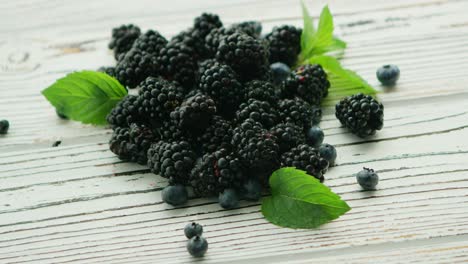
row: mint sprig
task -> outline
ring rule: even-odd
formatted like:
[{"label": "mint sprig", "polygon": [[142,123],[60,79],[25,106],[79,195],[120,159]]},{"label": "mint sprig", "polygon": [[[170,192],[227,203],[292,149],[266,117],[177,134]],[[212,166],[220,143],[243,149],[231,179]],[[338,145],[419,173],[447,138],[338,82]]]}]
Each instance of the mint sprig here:
[{"label": "mint sprig", "polygon": [[272,223],[281,227],[296,228],[315,228],[321,225],[337,218],[351,209],[340,197],[312,176],[308,175],[303,171],[289,167],[279,169],[272,174],[269,180],[272,196],[263,199],[261,210],[266,219]]},{"label": "mint sprig", "polygon": [[106,124],[106,116],[111,110],[120,100],[127,95],[127,90],[115,79],[104,73],[92,71],[73,72],[58,80],[46,89],[41,92],[53,106],[61,113],[74,120],[87,124],[101,125]]}]

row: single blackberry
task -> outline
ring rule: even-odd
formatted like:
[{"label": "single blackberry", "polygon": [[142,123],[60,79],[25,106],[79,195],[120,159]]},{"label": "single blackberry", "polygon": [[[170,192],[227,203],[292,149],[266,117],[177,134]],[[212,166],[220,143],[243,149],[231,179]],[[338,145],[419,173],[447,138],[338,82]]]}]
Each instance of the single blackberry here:
[{"label": "single blackberry", "polygon": [[312,107],[308,103],[301,99],[296,98],[294,99],[288,99],[280,100],[278,107],[278,110],[280,114],[280,118],[282,122],[295,124],[306,129],[310,127],[312,122],[313,116],[313,111]]},{"label": "single blackberry", "polygon": [[193,88],[197,79],[197,58],[195,50],[185,43],[183,42],[170,42],[161,50],[157,59],[159,66],[159,72],[169,80],[174,80],[178,82],[184,87],[189,90]]},{"label": "single blackberry", "polygon": [[261,40],[256,39],[240,32],[235,33],[224,37],[220,39],[216,54],[216,59],[230,66],[238,73],[242,80],[251,80],[257,78],[262,78],[269,71],[268,56],[268,46]]},{"label": "single blackberry", "polygon": [[114,50],[114,55],[115,59],[119,59],[120,56],[123,55],[130,50],[134,42],[141,34],[140,28],[132,24],[122,25],[118,27],[112,29],[112,37],[110,42],[108,45],[109,49]]},{"label": "single blackberry", "polygon": [[328,94],[328,88],[330,87],[330,83],[327,79],[327,75],[321,66],[317,64],[313,65],[305,65],[301,66],[291,73],[290,77],[285,80],[284,85],[284,95],[288,98],[292,98],[295,96],[299,97],[313,105],[319,106],[323,98],[325,98]]},{"label": "single blackberry", "polygon": [[181,32],[173,37],[170,41],[172,45],[190,47],[188,48],[192,49],[191,53],[194,57],[195,60],[199,60],[208,56],[204,41],[205,36],[202,35],[200,31],[193,28],[190,28],[186,30]]},{"label": "single blackberry", "polygon": [[193,188],[195,193],[196,194],[202,197],[208,197],[216,195],[226,188],[239,188],[242,184],[245,176],[244,169],[240,160],[236,155],[236,154],[225,149],[221,149],[213,153],[204,155],[201,162],[197,164],[191,173],[190,180],[190,184]]},{"label": "single blackberry", "polygon": [[327,160],[321,157],[318,150],[306,144],[301,144],[287,152],[283,153],[281,157],[281,163],[283,167],[294,167],[298,169],[303,170],[307,172],[307,174],[311,175],[318,179],[322,182],[324,181],[324,175],[328,168],[329,164]]},{"label": "single blackberry", "polygon": [[259,38],[261,34],[262,29],[262,25],[261,22],[257,21],[244,21],[246,22],[236,23],[232,25],[228,28],[229,30],[233,31],[235,30],[240,31],[250,36],[255,38]]},{"label": "single blackberry", "polygon": [[169,114],[181,105],[184,99],[184,89],[176,83],[165,80],[161,78],[149,77],[140,84],[140,89],[137,102],[139,115],[146,118],[152,126],[157,127],[161,126],[165,122],[169,120]]},{"label": "single blackberry", "polygon": [[210,30],[217,28],[221,28],[223,25],[218,15],[209,13],[202,13],[202,14],[194,19],[194,28],[199,31],[200,31],[200,34],[204,37],[212,31]]},{"label": "single blackberry", "polygon": [[151,146],[148,151],[148,165],[152,172],[166,178],[168,178],[171,185],[178,184],[186,185],[188,183],[190,172],[194,166],[197,158],[195,152],[193,152],[189,143],[185,141],[168,142],[160,141]]},{"label": "single blackberry", "polygon": [[198,136],[196,140],[197,144],[201,146],[201,152],[205,154],[206,153],[212,153],[220,149],[227,149],[229,152],[233,149],[231,144],[232,134],[232,123],[219,116],[214,116],[211,121],[209,126],[207,127],[203,133]]},{"label": "single blackberry", "polygon": [[291,67],[297,62],[297,58],[301,51],[301,39],[302,29],[287,25],[285,25],[278,27],[274,27],[272,31],[264,37],[269,41],[269,47],[270,55],[269,59],[270,63],[281,62],[286,64]]},{"label": "single blackberry", "polygon": [[119,159],[126,161],[130,161],[132,156],[131,150],[133,146],[132,145],[130,141],[130,137],[129,128],[121,127],[116,127],[113,132],[113,133],[109,142],[109,147],[112,152],[117,155]]},{"label": "single blackberry", "polygon": [[157,31],[153,30],[149,30],[142,35],[137,39],[136,39],[132,47],[132,49],[136,49],[141,50],[154,55],[156,56],[159,52],[160,50],[164,48],[167,43],[167,40]]},{"label": "single blackberry", "polygon": [[209,125],[212,118],[216,113],[216,109],[215,102],[208,96],[201,94],[197,94],[187,99],[169,115],[173,119],[180,128],[184,130],[190,130],[191,133],[197,134],[205,129]]},{"label": "single blackberry", "polygon": [[231,143],[236,149],[239,156],[251,174],[259,179],[263,184],[267,183],[268,176],[270,176],[272,172],[280,167],[279,154],[279,147],[277,143],[277,138],[271,133],[263,128],[261,124],[251,119],[248,119],[234,129]]},{"label": "single blackberry", "polygon": [[104,66],[100,67],[97,71],[105,73],[110,76],[115,78],[116,74],[115,71],[115,67],[107,67]]},{"label": "single blackberry", "polygon": [[112,136],[109,143],[110,150],[118,156],[122,160],[134,162],[144,165],[147,163],[147,151],[150,146],[152,142],[155,142],[159,140],[158,136],[149,128],[143,125],[132,124],[129,128],[120,127],[116,127]]},{"label": "single blackberry", "polygon": [[269,130],[277,138],[277,142],[279,146],[281,153],[287,152],[292,148],[297,146],[305,141],[303,128],[296,125],[292,123],[279,123]]},{"label": "single blackberry", "polygon": [[133,95],[127,95],[115,106],[107,116],[107,122],[113,127],[128,127],[130,123],[138,121],[136,120],[141,120],[141,116],[138,116],[137,96]]},{"label": "single blackberry", "polygon": [[236,113],[236,122],[241,123],[247,119],[251,119],[257,122],[261,123],[264,128],[268,129],[277,124],[279,115],[276,109],[270,105],[267,101],[262,101],[254,99],[250,99],[246,102],[242,103],[239,107],[239,109]]},{"label": "single blackberry", "polygon": [[218,112],[227,117],[231,118],[234,114],[238,106],[243,100],[244,95],[243,92],[243,87],[237,79],[235,72],[229,66],[222,64],[215,64],[204,72],[201,76],[199,86],[200,90],[215,100],[217,104]]},{"label": "single blackberry", "polygon": [[253,80],[244,84],[245,94],[245,99],[255,99],[269,102],[272,106],[276,106],[279,100],[278,89],[270,82],[257,80]]},{"label": "single blackberry", "polygon": [[336,116],[340,122],[352,132],[360,137],[364,137],[374,135],[376,131],[382,129],[383,125],[384,110],[384,106],[371,96],[360,93],[342,99],[336,106]]}]

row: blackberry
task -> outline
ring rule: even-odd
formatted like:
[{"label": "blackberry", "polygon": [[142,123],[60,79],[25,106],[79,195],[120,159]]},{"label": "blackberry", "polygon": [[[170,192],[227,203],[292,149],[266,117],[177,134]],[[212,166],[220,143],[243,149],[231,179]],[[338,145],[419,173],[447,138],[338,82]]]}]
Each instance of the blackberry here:
[{"label": "blackberry", "polygon": [[292,123],[279,123],[269,130],[277,138],[277,142],[279,146],[281,153],[287,152],[292,148],[297,146],[305,141],[304,135],[303,128],[296,125]]},{"label": "blackberry", "polygon": [[200,31],[201,36],[205,37],[206,35],[210,33],[212,29],[219,28],[221,28],[223,25],[218,15],[214,14],[207,13],[203,13],[203,14],[199,16],[194,19],[194,28],[199,31]]},{"label": "blackberry", "polygon": [[311,124],[312,126],[317,125],[319,124],[322,118],[322,110],[320,106],[313,106],[311,107],[312,115],[312,122]]},{"label": "blackberry", "polygon": [[244,21],[246,22],[236,23],[230,26],[228,29],[232,31],[237,30],[235,31],[240,31],[250,36],[255,38],[259,38],[261,34],[262,28],[262,24],[258,21]]},{"label": "blackberry", "polygon": [[190,29],[185,30],[174,36],[171,40],[172,45],[183,46],[190,47],[188,48],[192,49],[192,54],[196,60],[207,57],[207,52],[204,41],[204,37],[199,30],[192,28],[188,28]]},{"label": "blackberry", "polygon": [[292,73],[286,80],[284,83],[284,95],[288,98],[292,98],[295,96],[299,97],[311,104],[317,106],[321,104],[322,99],[328,95],[328,88],[330,87],[330,83],[327,79],[327,75],[323,69],[320,65],[316,64],[317,65],[305,65],[301,66],[294,71]]},{"label": "blackberry", "polygon": [[217,194],[226,188],[238,188],[242,185],[245,175],[243,166],[240,160],[234,152],[230,152],[225,149],[221,149],[213,153],[204,155],[201,162],[197,164],[190,174],[190,183],[195,193],[196,194],[202,197],[209,197]]},{"label": "blackberry", "polygon": [[193,133],[197,133],[204,130],[209,124],[212,118],[216,113],[216,109],[215,102],[209,97],[205,95],[201,94],[197,94],[187,99],[169,115],[173,119],[180,128],[184,130],[189,130]]},{"label": "blackberry", "polygon": [[203,232],[203,226],[195,222],[193,222],[188,224],[184,227],[184,232],[185,236],[189,239],[195,236],[201,236]]},{"label": "blackberry", "polygon": [[197,79],[197,65],[196,54],[195,50],[184,42],[170,42],[161,50],[157,59],[159,66],[159,72],[169,80],[174,80],[178,82],[184,87],[189,90],[193,88]]},{"label": "blackberry", "polygon": [[302,29],[287,25],[285,25],[278,27],[274,27],[272,31],[264,37],[269,41],[269,47],[270,55],[269,59],[270,63],[281,62],[286,64],[291,67],[296,63],[298,55],[301,51],[301,39]]},{"label": "blackberry", "polygon": [[309,175],[313,176],[318,179],[322,182],[324,181],[324,175],[328,168],[329,164],[327,160],[320,156],[318,150],[306,144],[301,144],[287,152],[282,154],[281,158],[281,162],[283,167],[294,167],[298,169],[306,171]]},{"label": "blackberry", "polygon": [[236,190],[231,188],[227,189],[226,189],[221,193],[219,194],[218,199],[220,206],[224,208],[225,209],[232,209],[238,207],[239,202],[239,198]]},{"label": "blackberry", "polygon": [[378,79],[382,84],[383,85],[387,86],[391,86],[395,85],[395,84],[399,78],[400,74],[400,72],[399,68],[395,65],[384,65],[377,70],[376,74]]},{"label": "blackberry", "polygon": [[363,170],[359,172],[356,176],[356,178],[360,186],[365,190],[375,190],[376,185],[378,184],[379,178],[377,174],[373,169],[365,168],[363,168]]},{"label": "blackberry", "polygon": [[194,166],[197,158],[189,143],[185,141],[179,141],[169,142],[159,141],[151,146],[148,150],[148,165],[152,172],[168,179],[170,184],[178,184],[187,185],[189,180],[190,172]]},{"label": "blackberry", "polygon": [[280,118],[282,122],[288,123],[292,123],[305,129],[310,128],[313,118],[313,110],[310,104],[299,98],[293,99],[285,99],[280,101],[278,106],[278,110],[280,114]]},{"label": "blackberry", "polygon": [[189,141],[193,138],[189,135],[189,131],[185,130],[182,130],[179,126],[176,121],[175,121],[171,119],[163,122],[158,129],[160,135],[162,139],[169,142],[176,141]]},{"label": "blackberry", "polygon": [[152,143],[159,141],[160,138],[158,134],[154,132],[151,128],[143,124],[136,124],[134,123],[130,125],[129,134],[130,140],[134,147],[135,152],[132,157],[132,161],[134,161],[140,164],[147,164],[147,152],[150,147]]},{"label": "blackberry", "polygon": [[7,134],[9,127],[9,121],[7,120],[1,120],[0,123],[0,134]]},{"label": "blackberry", "polygon": [[245,165],[253,175],[259,179],[263,183],[267,183],[267,178],[272,172],[280,167],[279,154],[279,147],[277,143],[277,138],[272,134],[263,128],[261,124],[251,119],[248,119],[234,129],[231,143],[236,149],[238,154]]},{"label": "blackberry", "polygon": [[169,185],[171,186],[166,186],[162,191],[161,195],[164,202],[174,206],[181,205],[187,202],[188,198],[188,193],[186,189],[183,185]]},{"label": "blackberry", "polygon": [[151,143],[158,140],[156,134],[150,129],[144,126],[139,126],[133,123],[130,128],[122,127],[116,127],[111,138],[109,142],[110,150],[115,154],[122,160],[127,161],[136,162],[143,165],[147,163],[147,157],[146,153]]},{"label": "blackberry", "polygon": [[256,39],[240,32],[235,33],[221,38],[216,53],[216,59],[232,67],[239,75],[244,80],[251,80],[257,78],[262,78],[268,71],[268,46],[261,40]]},{"label": "blackberry", "polygon": [[135,40],[141,35],[141,31],[139,27],[132,24],[122,25],[118,27],[112,29],[112,37],[110,42],[108,45],[109,49],[114,50],[114,55],[115,59],[119,59],[120,56],[123,55],[130,50]]},{"label": "blackberry", "polygon": [[196,140],[197,144],[201,146],[201,153],[212,153],[218,150],[223,148],[228,150],[228,151],[232,150],[231,140],[232,138],[232,124],[220,116],[214,116],[206,130],[202,134],[198,136]]},{"label": "blackberry", "polygon": [[261,30],[261,23],[253,21],[243,22],[238,24],[234,24],[227,28],[215,28],[210,31],[205,37],[205,41],[204,42],[205,46],[205,50],[213,57],[216,53],[218,49],[220,42],[223,37],[227,37],[236,33],[240,33],[245,34],[254,38],[258,38],[260,34]]},{"label": "blackberry", "polygon": [[277,88],[271,83],[266,81],[254,80],[244,84],[245,94],[245,99],[256,99],[261,101],[265,101],[269,102],[272,106],[276,106],[279,100],[279,97]]},{"label": "blackberry", "polygon": [[235,72],[229,66],[222,64],[215,64],[204,72],[201,76],[199,86],[200,90],[214,99],[217,104],[218,111],[223,115],[230,118],[234,115],[238,105],[243,101],[243,87],[237,79]]},{"label": "blackberry", "polygon": [[113,127],[128,127],[130,123],[135,122],[140,118],[137,112],[138,111],[137,100],[138,97],[133,95],[127,95],[115,106],[107,116],[107,122]]},{"label": "blackberry", "polygon": [[97,71],[105,73],[110,76],[115,78],[116,74],[115,71],[115,67],[107,67],[104,66],[100,67]]},{"label": "blackberry", "polygon": [[266,101],[261,101],[254,99],[249,99],[248,101],[243,103],[239,106],[239,110],[236,113],[236,119],[238,123],[242,123],[245,119],[251,119],[262,124],[263,127],[268,129],[277,124],[278,120],[278,114],[277,110],[273,107]]},{"label": "blackberry", "polygon": [[364,137],[374,135],[376,131],[382,129],[383,125],[384,109],[383,105],[369,95],[365,95],[360,93],[342,99],[335,107],[336,111],[335,114],[339,121],[353,133],[360,137]]},{"label": "blackberry", "polygon": [[184,89],[176,83],[165,80],[161,78],[149,77],[141,83],[137,104],[138,104],[138,114],[148,119],[150,124],[156,127],[160,126],[169,119],[169,114],[181,105],[184,99]]},{"label": "blackberry", "polygon": [[208,243],[206,239],[200,236],[195,236],[188,240],[186,247],[189,253],[194,257],[203,257],[204,255],[208,249]]}]

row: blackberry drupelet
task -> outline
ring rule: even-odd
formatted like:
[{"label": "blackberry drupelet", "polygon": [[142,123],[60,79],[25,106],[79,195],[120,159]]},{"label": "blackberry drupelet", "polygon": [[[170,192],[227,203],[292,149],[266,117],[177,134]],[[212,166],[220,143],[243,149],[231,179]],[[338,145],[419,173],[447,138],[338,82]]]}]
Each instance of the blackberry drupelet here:
[{"label": "blackberry drupelet", "polygon": [[316,106],[320,106],[322,99],[328,95],[328,88],[331,86],[327,78],[327,75],[321,66],[317,64],[313,65],[305,65],[301,66],[291,73],[290,77],[285,80],[284,85],[284,96],[288,98],[292,98],[295,96],[299,97],[311,104]]},{"label": "blackberry drupelet", "polygon": [[106,118],[108,123],[113,127],[128,127],[131,123],[140,121],[144,123],[144,118],[138,115],[138,108],[137,101],[138,97],[134,95],[127,95],[113,108]]},{"label": "blackberry drupelet", "polygon": [[206,49],[204,41],[204,37],[198,29],[190,28],[181,32],[173,37],[170,42],[174,45],[180,45],[189,47],[193,50],[192,54],[195,60],[199,60],[208,56],[208,53]]},{"label": "blackberry drupelet", "polygon": [[120,127],[116,127],[112,136],[109,143],[111,151],[117,155],[121,160],[136,162],[143,165],[147,163],[147,151],[150,146],[152,142],[158,141],[158,136],[149,128],[143,125],[132,124],[129,128]]},{"label": "blackberry drupelet", "polygon": [[153,127],[159,127],[165,122],[169,120],[169,114],[181,105],[184,99],[184,89],[177,84],[178,83],[168,81],[161,78],[149,77],[141,83],[138,99],[138,115],[146,118]]},{"label": "blackberry drupelet", "polygon": [[255,99],[269,102],[272,106],[276,106],[279,100],[278,89],[270,82],[258,80],[254,80],[244,84],[245,94],[245,99]]},{"label": "blackberry drupelet", "polygon": [[194,49],[188,45],[183,42],[169,42],[160,52],[157,58],[158,63],[159,67],[159,72],[166,78],[170,80],[174,80],[180,83],[184,87],[189,90],[193,88],[197,79],[197,66],[196,53]]},{"label": "blackberry drupelet", "polygon": [[336,106],[336,116],[340,122],[352,132],[360,137],[364,137],[374,135],[376,131],[382,129],[383,125],[384,109],[383,105],[369,95],[365,95],[360,93],[342,99]]},{"label": "blackberry drupelet", "polygon": [[201,162],[197,164],[190,174],[190,183],[194,190],[194,193],[202,197],[207,197],[216,195],[220,192],[227,188],[240,188],[245,177],[244,169],[240,160],[234,152],[230,152],[225,149],[221,149],[213,153],[204,155]]},{"label": "blackberry drupelet", "polygon": [[279,115],[276,109],[272,106],[266,101],[262,101],[254,99],[249,99],[248,101],[243,103],[239,106],[239,110],[236,113],[236,119],[237,123],[241,123],[247,119],[251,119],[257,122],[261,123],[264,128],[268,129],[277,124],[278,122]]},{"label": "blackberry drupelet", "polygon": [[200,90],[211,97],[217,104],[218,112],[224,116],[230,118],[232,118],[238,106],[243,100],[244,95],[243,88],[239,81],[238,82],[236,74],[229,66],[219,63],[212,66],[201,75],[199,86]]},{"label": "blackberry drupelet", "polygon": [[313,118],[313,110],[310,104],[299,98],[293,99],[284,99],[279,101],[278,110],[280,114],[280,118],[282,122],[295,124],[305,129],[310,128]]},{"label": "blackberry drupelet", "polygon": [[170,115],[171,119],[174,120],[179,127],[184,130],[188,130],[192,133],[197,134],[205,129],[209,125],[212,118],[216,113],[216,109],[215,102],[208,96],[201,94],[197,94],[187,99],[181,104],[181,106],[176,108]]},{"label": "blackberry drupelet", "polygon": [[152,172],[160,175],[165,178],[168,178],[171,185],[176,184],[188,185],[190,172],[194,167],[197,157],[195,153],[191,148],[190,144],[186,141],[180,141],[168,142],[160,141],[157,143],[152,145],[147,152],[148,156],[148,165]]},{"label": "blackberry drupelet", "polygon": [[281,157],[281,162],[283,167],[294,167],[298,169],[303,170],[307,172],[307,174],[311,175],[318,179],[322,182],[324,181],[324,175],[328,168],[329,164],[327,160],[321,157],[318,150],[306,144],[301,144],[287,152],[283,153]]},{"label": "blackberry drupelet", "polygon": [[116,75],[115,71],[115,67],[109,67],[104,66],[100,67],[97,71],[105,73],[112,77],[115,77]]},{"label": "blackberry drupelet", "polygon": [[282,153],[286,152],[300,144],[305,142],[304,133],[303,128],[296,125],[292,123],[279,123],[269,130],[277,139],[278,144],[281,152]]},{"label": "blackberry drupelet", "polygon": [[197,137],[196,141],[201,147],[201,151],[203,154],[208,153],[212,153],[222,148],[231,151],[233,148],[231,144],[232,134],[232,123],[219,116],[214,116],[211,121],[210,124],[202,134]]},{"label": "blackberry drupelet", "polygon": [[119,59],[120,56],[123,55],[130,50],[134,42],[141,34],[140,28],[132,24],[122,25],[118,27],[112,29],[112,37],[110,42],[108,45],[109,49],[114,50],[114,55],[115,59]]},{"label": "blackberry drupelet", "polygon": [[271,32],[264,37],[269,41],[270,55],[269,59],[270,63],[281,62],[286,64],[291,67],[297,62],[297,58],[301,51],[301,43],[300,45],[302,30],[293,26],[287,25],[282,26],[273,28],[272,32]]}]

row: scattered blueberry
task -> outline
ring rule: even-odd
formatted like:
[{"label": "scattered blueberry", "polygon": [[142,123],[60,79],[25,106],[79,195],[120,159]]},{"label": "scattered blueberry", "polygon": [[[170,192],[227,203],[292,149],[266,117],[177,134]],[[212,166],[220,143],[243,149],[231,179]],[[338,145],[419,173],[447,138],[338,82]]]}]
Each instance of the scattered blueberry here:
[{"label": "scattered blueberry", "polygon": [[0,123],[0,134],[6,134],[8,132],[9,126],[9,121],[7,120],[1,120]]},{"label": "scattered blueberry", "polygon": [[337,155],[337,153],[335,147],[329,144],[325,143],[319,147],[319,151],[320,155],[324,158],[329,162],[329,166],[333,166],[335,162]]},{"label": "scattered blueberry", "polygon": [[271,68],[273,82],[278,85],[280,84],[288,78],[286,77],[289,77],[291,70],[288,65],[285,64],[280,62],[277,62],[270,65],[270,70]]},{"label": "scattered blueberry", "polygon": [[219,204],[225,209],[230,209],[234,208],[238,206],[239,200],[236,190],[232,189],[225,189],[224,192],[220,193],[219,196]]},{"label": "scattered blueberry", "polygon": [[190,254],[194,257],[203,257],[206,252],[208,248],[208,243],[206,239],[200,236],[193,236],[187,243],[187,249]]},{"label": "scattered blueberry", "polygon": [[162,200],[167,203],[175,206],[176,205],[180,205],[186,203],[188,199],[188,195],[187,191],[185,187],[181,185],[171,185],[173,186],[168,186],[163,189],[162,194]]},{"label": "scattered blueberry", "polygon": [[62,119],[68,119],[68,117],[64,114],[60,112],[57,110],[56,111],[57,116],[61,118]]},{"label": "scattered blueberry", "polygon": [[400,72],[399,68],[395,65],[384,65],[378,69],[376,74],[378,79],[383,85],[390,86],[395,84],[399,78],[400,74]]},{"label": "scattered blueberry", "polygon": [[313,107],[312,110],[312,121],[311,125],[314,126],[318,125],[320,122],[322,118],[322,109],[319,107]]},{"label": "scattered blueberry", "polygon": [[187,224],[184,229],[185,236],[190,239],[191,238],[195,236],[201,236],[203,232],[203,228],[200,224],[193,222],[188,224]]},{"label": "scattered blueberry", "polygon": [[356,177],[358,182],[364,190],[375,190],[375,188],[378,183],[378,176],[374,171],[373,169],[366,168],[362,168],[364,169],[358,173]]},{"label": "scattered blueberry", "polygon": [[306,140],[309,145],[313,147],[317,147],[321,145],[324,139],[324,134],[320,127],[316,126],[313,126],[307,130],[306,135]]},{"label": "scattered blueberry", "polygon": [[244,194],[243,192],[243,197],[248,200],[254,201],[258,201],[261,197],[262,187],[260,183],[256,180],[252,179],[250,179],[244,183],[243,188]]}]

